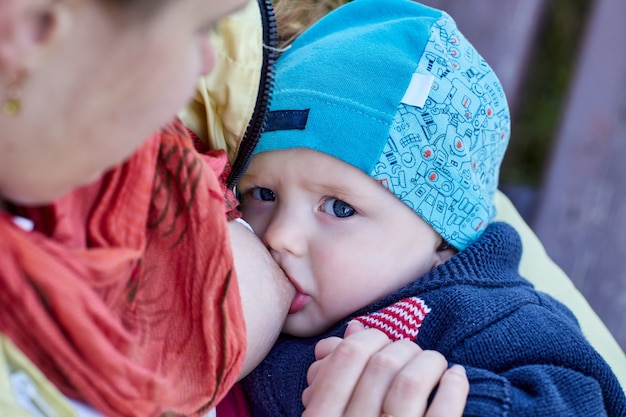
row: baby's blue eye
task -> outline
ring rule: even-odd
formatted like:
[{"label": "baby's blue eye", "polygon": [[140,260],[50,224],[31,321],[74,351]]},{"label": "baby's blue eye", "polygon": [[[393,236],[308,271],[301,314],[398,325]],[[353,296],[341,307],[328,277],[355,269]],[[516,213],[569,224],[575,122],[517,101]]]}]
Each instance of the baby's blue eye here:
[{"label": "baby's blue eye", "polygon": [[322,211],[328,214],[336,217],[343,218],[352,216],[356,214],[356,210],[344,201],[334,198],[330,198],[323,202]]},{"label": "baby's blue eye", "polygon": [[274,192],[270,189],[261,187],[257,187],[251,190],[251,192],[252,198],[263,201],[275,201],[275,196]]}]

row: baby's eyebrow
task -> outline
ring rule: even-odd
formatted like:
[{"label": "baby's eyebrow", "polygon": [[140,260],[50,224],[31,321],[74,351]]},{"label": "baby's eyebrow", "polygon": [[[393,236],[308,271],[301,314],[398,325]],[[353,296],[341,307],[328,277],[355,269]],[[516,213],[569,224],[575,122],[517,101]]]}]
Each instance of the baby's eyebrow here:
[{"label": "baby's eyebrow", "polygon": [[246,173],[239,181],[236,185],[236,187],[240,187],[241,184],[248,185],[246,184],[254,183],[258,182],[258,176],[254,174],[252,174]]},{"label": "baby's eyebrow", "polygon": [[345,196],[355,196],[354,192],[348,184],[344,185],[338,184],[336,182],[330,183],[322,183],[316,182],[315,178],[311,179],[311,181],[313,184],[312,189],[317,192],[321,194],[326,194],[331,195],[336,197]]}]

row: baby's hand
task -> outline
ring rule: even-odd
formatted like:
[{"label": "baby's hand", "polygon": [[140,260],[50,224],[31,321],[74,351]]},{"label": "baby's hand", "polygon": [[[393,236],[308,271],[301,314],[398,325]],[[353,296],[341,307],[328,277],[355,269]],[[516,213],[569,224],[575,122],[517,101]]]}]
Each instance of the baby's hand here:
[{"label": "baby's hand", "polygon": [[[424,351],[416,344],[405,340],[391,343],[385,334],[375,329],[363,329],[359,323],[352,323],[348,328],[344,339],[334,337],[322,340],[317,344],[315,353],[316,361],[309,369],[307,377],[309,386],[305,390],[302,397],[305,408],[304,417],[317,416],[353,416],[376,417],[386,414],[396,417],[411,416],[423,416],[430,417],[462,415],[469,389],[469,384],[463,368],[457,365],[449,369],[446,359],[436,351]],[[437,386],[439,387],[429,407],[428,400],[432,392]]]}]

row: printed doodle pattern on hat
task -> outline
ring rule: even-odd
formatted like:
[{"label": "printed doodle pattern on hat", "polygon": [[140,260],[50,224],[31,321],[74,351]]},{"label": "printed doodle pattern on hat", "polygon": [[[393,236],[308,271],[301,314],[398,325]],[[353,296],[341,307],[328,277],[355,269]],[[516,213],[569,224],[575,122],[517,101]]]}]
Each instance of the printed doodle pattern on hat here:
[{"label": "printed doodle pattern on hat", "polygon": [[422,323],[431,310],[421,298],[411,297],[399,301],[374,313],[355,318],[354,320],[360,323],[366,328],[373,328],[383,331],[392,341],[407,340],[414,341],[416,340]]},{"label": "printed doodle pattern on hat", "polygon": [[415,73],[434,76],[427,99],[422,108],[400,103],[383,152],[371,175],[388,188],[422,217],[453,246],[462,250],[477,239],[495,215],[493,200],[498,183],[499,168],[507,146],[510,130],[510,117],[503,89],[492,69],[458,30],[450,17],[446,13],[431,27],[431,35]]}]

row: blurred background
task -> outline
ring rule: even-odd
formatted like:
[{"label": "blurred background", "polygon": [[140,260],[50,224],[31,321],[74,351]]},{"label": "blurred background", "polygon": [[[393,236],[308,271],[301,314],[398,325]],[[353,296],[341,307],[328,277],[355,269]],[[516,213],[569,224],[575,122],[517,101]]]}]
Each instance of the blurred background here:
[{"label": "blurred background", "polygon": [[[502,182],[535,190],[540,185],[544,168],[551,150],[552,140],[557,133],[558,125],[579,56],[583,34],[590,12],[592,0],[553,0],[540,2],[535,30],[534,46],[530,47],[528,61],[519,81],[520,85],[517,93],[511,143],[502,170]],[[531,213],[527,209],[526,214],[530,219]]]}]

